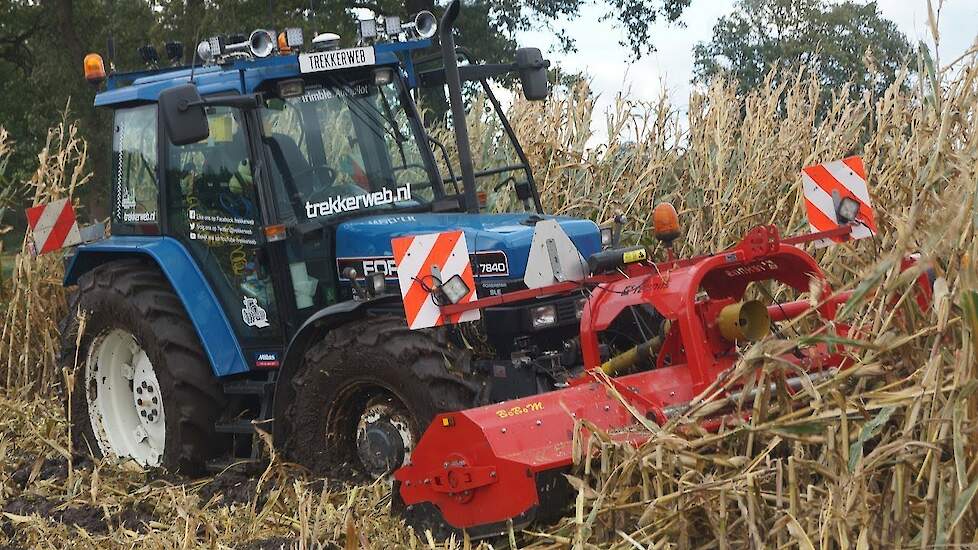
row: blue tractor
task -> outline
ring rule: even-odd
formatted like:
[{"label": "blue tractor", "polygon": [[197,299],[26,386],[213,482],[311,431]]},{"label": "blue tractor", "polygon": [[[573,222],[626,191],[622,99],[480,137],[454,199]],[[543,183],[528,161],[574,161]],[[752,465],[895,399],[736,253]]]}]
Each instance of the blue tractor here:
[{"label": "blue tractor", "polygon": [[[604,233],[591,221],[545,215],[527,160],[487,81],[506,75],[518,79],[528,100],[546,98],[548,63],[537,49],[520,49],[513,64],[461,65],[451,30],[460,8],[456,0],[438,23],[428,12],[405,24],[393,16],[361,22],[357,47],[339,48],[339,36],[321,33],[307,43],[299,29],[256,31],[248,37],[215,37],[198,44],[192,66],[159,67],[158,56],[143,50],[152,70],[106,75],[99,56],[86,58],[86,76],[103,86],[94,103],[113,115],[111,190],[111,237],[76,247],[69,255],[64,285],[74,287],[63,332],[62,365],[77,368],[70,406],[74,449],[194,474],[229,458],[260,457],[255,427],[272,434],[275,446],[286,458],[321,473],[354,472],[379,477],[406,463],[423,430],[436,414],[550,390],[568,378],[567,365],[581,364],[576,340],[583,293],[574,292],[485,309],[480,322],[411,331],[406,323],[390,241],[396,237],[462,230],[470,257],[478,297],[526,288],[527,260],[537,224],[555,222],[584,259],[601,250]],[[466,130],[463,91],[481,86],[502,123],[492,139],[512,149],[514,162],[475,168]],[[426,130],[414,98],[425,87],[447,90],[456,144],[444,145]],[[441,50],[424,56],[439,32]]]}]

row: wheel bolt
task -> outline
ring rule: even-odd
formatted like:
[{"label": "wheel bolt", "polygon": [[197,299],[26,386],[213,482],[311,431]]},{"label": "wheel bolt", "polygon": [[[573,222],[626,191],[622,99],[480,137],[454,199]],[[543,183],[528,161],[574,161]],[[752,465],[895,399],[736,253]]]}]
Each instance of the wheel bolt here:
[{"label": "wheel bolt", "polygon": [[154,408],[155,409],[151,409],[153,410],[151,411],[154,416],[158,414],[158,410]]},{"label": "wheel bolt", "polygon": [[143,393],[143,391],[142,387],[137,387],[136,391],[138,395]]},{"label": "wheel bolt", "polygon": [[155,404],[159,403],[158,402],[158,398],[154,396],[152,399],[152,403]]},{"label": "wheel bolt", "polygon": [[142,406],[143,404],[143,403],[142,399],[137,399],[137,405]]},{"label": "wheel bolt", "polygon": [[140,413],[141,416],[145,417],[147,416],[147,412],[145,410],[141,410]]},{"label": "wheel bolt", "polygon": [[154,391],[154,390],[153,386],[149,385],[151,386],[147,386],[147,390],[149,393],[153,393]]}]

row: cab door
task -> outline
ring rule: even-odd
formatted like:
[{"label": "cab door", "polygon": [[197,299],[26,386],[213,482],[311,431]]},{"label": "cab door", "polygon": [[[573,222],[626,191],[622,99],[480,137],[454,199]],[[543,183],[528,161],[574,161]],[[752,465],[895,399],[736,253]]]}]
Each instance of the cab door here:
[{"label": "cab door", "polygon": [[166,140],[165,171],[166,233],[184,244],[201,269],[235,329],[242,347],[253,368],[277,368],[284,337],[263,228],[266,223],[262,215],[249,147],[246,115],[242,111],[226,107],[208,107],[207,111],[210,133],[208,140],[178,147]]}]

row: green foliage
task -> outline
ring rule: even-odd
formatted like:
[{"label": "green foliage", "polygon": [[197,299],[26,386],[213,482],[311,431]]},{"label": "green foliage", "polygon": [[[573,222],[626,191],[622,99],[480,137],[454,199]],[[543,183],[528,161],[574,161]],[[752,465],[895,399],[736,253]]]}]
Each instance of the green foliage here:
[{"label": "green foliage", "polygon": [[695,75],[697,81],[705,82],[717,74],[728,74],[737,80],[740,94],[763,86],[766,75],[775,64],[792,70],[805,66],[814,70],[827,93],[851,85],[850,90],[857,94],[869,89],[879,93],[892,83],[898,70],[903,67],[911,50],[910,44],[893,22],[881,17],[875,1],[863,4],[849,0],[837,4],[824,0],[739,0],[736,11],[729,16],[721,18],[714,28],[711,42],[698,44],[695,49]]}]

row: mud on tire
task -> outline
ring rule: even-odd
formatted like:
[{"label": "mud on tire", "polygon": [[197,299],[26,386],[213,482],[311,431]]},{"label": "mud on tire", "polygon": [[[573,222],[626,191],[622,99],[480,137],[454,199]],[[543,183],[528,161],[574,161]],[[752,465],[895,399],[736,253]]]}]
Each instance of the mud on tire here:
[{"label": "mud on tire", "polygon": [[469,371],[469,353],[452,342],[450,329],[409,330],[403,317],[379,316],[354,321],[334,329],[306,352],[303,364],[291,381],[295,397],[286,414],[291,428],[284,446],[286,456],[317,474],[349,478],[352,472],[362,475],[366,472],[356,454],[355,430],[360,416],[369,403],[375,403],[380,395],[389,395],[402,403],[410,414],[414,434],[420,436],[436,414],[478,406],[483,400],[484,382]]},{"label": "mud on tire", "polygon": [[[70,430],[74,452],[102,456],[89,415],[85,371],[89,348],[98,336],[114,329],[123,329],[131,334],[152,363],[166,407],[164,452],[159,465],[169,470],[189,474],[202,473],[205,460],[215,456],[226,447],[226,438],[215,435],[214,424],[224,407],[224,394],[216,379],[194,328],[180,300],[156,265],[147,261],[132,259],[106,263],[81,276],[77,288],[69,297],[68,313],[61,326],[62,341],[60,365],[71,372],[76,366],[74,387],[69,401],[66,391],[65,403],[71,421]],[[85,326],[78,348],[79,310],[85,317]]]}]

